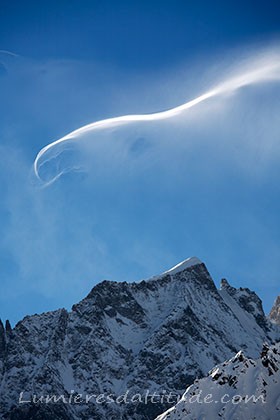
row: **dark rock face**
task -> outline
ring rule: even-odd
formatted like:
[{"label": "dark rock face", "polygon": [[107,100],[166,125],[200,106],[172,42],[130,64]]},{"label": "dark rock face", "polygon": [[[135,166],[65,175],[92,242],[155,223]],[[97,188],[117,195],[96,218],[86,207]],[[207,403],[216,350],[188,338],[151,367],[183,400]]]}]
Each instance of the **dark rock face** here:
[{"label": "dark rock face", "polygon": [[267,323],[267,319],[264,313],[261,300],[254,291],[247,288],[241,288],[237,289],[229,285],[226,279],[222,279],[221,284],[221,289],[226,291],[238,304],[239,306],[247,312],[253,315],[260,327],[264,329],[269,329],[269,324]]},{"label": "dark rock face", "polygon": [[[189,262],[160,276],[137,283],[121,283],[105,281],[94,287],[87,297],[73,307],[70,313],[63,309],[38,315],[27,316],[12,329],[0,323],[0,366],[1,394],[0,417],[4,419],[74,419],[99,419],[149,420],[154,418],[174,403],[174,398],[179,396],[197,377],[202,377],[215,365],[230,357],[242,347],[248,356],[258,355],[264,341],[272,342],[278,333],[277,327],[265,319],[260,299],[248,289],[235,289],[227,284],[223,284],[223,290],[218,291],[204,264],[194,259],[193,265]],[[45,402],[47,396],[64,397],[56,402]],[[174,397],[171,401],[162,397],[170,392]],[[161,399],[150,399],[154,392],[160,395]],[[23,400],[31,402],[19,403],[20,392]],[[72,402],[80,395],[80,402]],[[97,401],[98,395],[103,402]],[[91,395],[90,402],[85,401]]]},{"label": "dark rock face", "polygon": [[5,350],[6,344],[6,336],[4,326],[2,322],[2,320],[0,320],[0,353],[3,354]]},{"label": "dark rock face", "polygon": [[272,308],[269,315],[270,320],[271,320],[277,324],[279,324],[280,326],[280,297],[279,295],[276,299]]}]

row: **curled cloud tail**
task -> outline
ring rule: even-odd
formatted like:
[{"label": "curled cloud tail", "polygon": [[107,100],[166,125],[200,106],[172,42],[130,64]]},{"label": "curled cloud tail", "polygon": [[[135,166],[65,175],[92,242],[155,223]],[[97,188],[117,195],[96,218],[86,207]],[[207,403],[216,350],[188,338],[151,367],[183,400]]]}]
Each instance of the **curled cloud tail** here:
[{"label": "curled cloud tail", "polygon": [[[71,132],[65,136],[49,144],[40,150],[34,161],[34,171],[37,178],[46,185],[49,185],[58,179],[63,174],[72,170],[77,170],[77,165],[75,165],[75,152],[73,146],[87,134],[115,128],[133,123],[137,123],[157,121],[169,119],[182,114],[205,101],[223,94],[232,93],[245,86],[272,81],[280,80],[280,58],[279,54],[270,54],[257,59],[253,59],[248,62],[244,68],[235,70],[229,78],[218,84],[214,88],[199,96],[179,106],[163,111],[155,113],[138,115],[128,115],[105,119],[84,126]],[[55,173],[49,173],[46,177],[43,172],[47,173],[46,169],[51,162],[55,162]],[[67,155],[67,162],[62,164],[60,159],[63,155]],[[71,144],[70,153],[68,148]]]}]

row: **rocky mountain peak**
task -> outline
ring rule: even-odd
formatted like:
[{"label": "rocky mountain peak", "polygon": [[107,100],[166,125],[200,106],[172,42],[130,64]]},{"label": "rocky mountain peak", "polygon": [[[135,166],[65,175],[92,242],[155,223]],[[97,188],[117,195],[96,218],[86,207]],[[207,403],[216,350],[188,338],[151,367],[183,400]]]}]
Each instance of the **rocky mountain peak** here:
[{"label": "rocky mountain peak", "polygon": [[271,320],[277,324],[280,324],[280,294],[276,299],[272,308],[270,312],[269,317]]},{"label": "rocky mountain peak", "polygon": [[263,328],[267,328],[267,322],[265,314],[263,309],[262,302],[255,292],[247,288],[236,288],[230,285],[226,279],[221,279],[221,290],[222,294],[226,293],[227,294],[238,303],[238,305],[242,308],[247,312],[253,315],[259,325]]},{"label": "rocky mountain peak", "polygon": [[221,289],[224,289],[230,292],[234,292],[236,289],[230,285],[227,279],[223,278],[224,279],[221,279],[220,285]]},{"label": "rocky mountain peak", "polygon": [[[179,395],[197,378],[204,376],[215,365],[231,357],[242,348],[247,357],[254,357],[261,351],[263,342],[271,343],[278,334],[277,325],[258,321],[263,312],[260,299],[248,289],[236,289],[224,283],[225,287],[218,291],[205,265],[193,256],[160,275],[138,282],[116,282],[107,280],[97,284],[83,300],[73,306],[72,311],[68,312],[64,309],[26,317],[12,329],[0,323],[0,398],[3,404],[0,408],[0,418],[41,419],[61,418],[71,420],[90,418],[94,420],[117,419],[151,420],[170,406],[166,403],[141,405],[129,404],[121,407],[117,404],[81,404],[77,407],[63,404],[63,417],[58,410],[62,407],[38,405],[36,418],[28,405],[15,406],[19,393],[24,391],[26,399],[34,393],[41,395],[48,394],[66,395],[74,389],[76,393],[89,394],[122,395],[127,389],[132,394],[143,394],[147,390],[158,393],[171,392]],[[47,414],[46,409],[53,411]]]},{"label": "rocky mountain peak", "polygon": [[181,272],[189,268],[199,265],[203,264],[201,260],[196,257],[191,257],[187,259],[176,265],[170,269],[163,273],[164,274],[173,274],[173,275]]},{"label": "rocky mountain peak", "polygon": [[260,355],[254,359],[245,356],[243,352],[239,352],[232,358],[218,365],[211,369],[207,376],[196,381],[187,389],[182,398],[176,405],[156,418],[157,420],[208,419],[237,419],[241,420],[254,419],[260,419],[279,420],[279,395],[280,373],[280,343],[273,345],[264,344]]}]

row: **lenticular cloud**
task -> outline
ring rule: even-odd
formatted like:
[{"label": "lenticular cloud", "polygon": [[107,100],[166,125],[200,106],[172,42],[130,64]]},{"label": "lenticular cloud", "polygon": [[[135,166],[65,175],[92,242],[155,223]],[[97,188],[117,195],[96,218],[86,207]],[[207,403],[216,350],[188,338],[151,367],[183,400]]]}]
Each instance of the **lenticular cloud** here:
[{"label": "lenticular cloud", "polygon": [[[50,185],[65,173],[90,167],[95,167],[108,164],[106,158],[108,153],[114,155],[114,161],[121,163],[123,158],[131,158],[132,154],[126,151],[141,153],[146,147],[151,148],[155,142],[159,146],[161,142],[174,143],[174,137],[190,142],[195,140],[195,135],[182,132],[180,124],[189,118],[193,119],[193,125],[199,124],[199,114],[202,103],[208,103],[208,119],[210,110],[212,114],[217,110],[216,104],[223,104],[230,98],[232,93],[237,92],[247,86],[280,81],[280,55],[278,51],[268,53],[262,53],[257,56],[248,58],[241,63],[233,65],[227,72],[227,77],[223,77],[222,81],[215,84],[207,91],[181,105],[166,110],[148,114],[118,116],[94,122],[79,128],[59,139],[50,143],[39,151],[34,162],[34,172],[39,181],[46,185]],[[168,123],[173,125],[169,137],[166,141],[166,136],[168,132]],[[187,115],[195,108],[196,114]],[[175,125],[180,125],[180,130],[176,132]]]}]

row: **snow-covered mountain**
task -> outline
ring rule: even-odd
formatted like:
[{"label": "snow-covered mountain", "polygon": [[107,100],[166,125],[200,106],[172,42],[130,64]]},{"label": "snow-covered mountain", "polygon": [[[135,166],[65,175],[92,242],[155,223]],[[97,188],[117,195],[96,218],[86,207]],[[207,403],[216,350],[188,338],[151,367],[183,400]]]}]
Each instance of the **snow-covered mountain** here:
[{"label": "snow-covered mountain", "polygon": [[280,343],[273,346],[264,345],[264,346],[259,358],[253,359],[246,357],[242,351],[238,353],[232,358],[222,364],[218,365],[210,371],[207,377],[195,381],[195,383],[188,388],[180,401],[173,407],[155,419],[158,420],[200,420],[204,419],[211,420],[223,419],[230,420],[279,420],[280,416]]},{"label": "snow-covered mountain", "polygon": [[273,306],[270,312],[269,317],[272,322],[276,322],[275,323],[280,325],[280,296],[278,296],[275,301]]},{"label": "snow-covered mountain", "polygon": [[[190,258],[167,272],[148,280],[135,283],[104,281],[93,288],[86,298],[72,307],[72,311],[68,312],[64,309],[26,317],[12,329],[8,322],[5,329],[0,323],[0,417],[4,419],[22,420],[39,419],[87,419],[122,419],[137,420],[152,419],[175,403],[162,397],[156,402],[149,397],[154,392],[161,396],[169,394],[182,395],[185,390],[195,379],[205,376],[212,367],[231,357],[242,348],[247,357],[257,357],[265,341],[272,344],[279,336],[279,327],[265,317],[260,299],[248,289],[236,289],[230,286],[226,280],[222,280],[221,291],[217,289],[204,264],[196,258]],[[45,403],[48,396],[64,396],[64,402]],[[72,400],[80,394],[80,402]],[[89,395],[95,395],[86,402]],[[40,396],[43,402],[36,402]],[[149,396],[143,401],[145,395]]]}]

